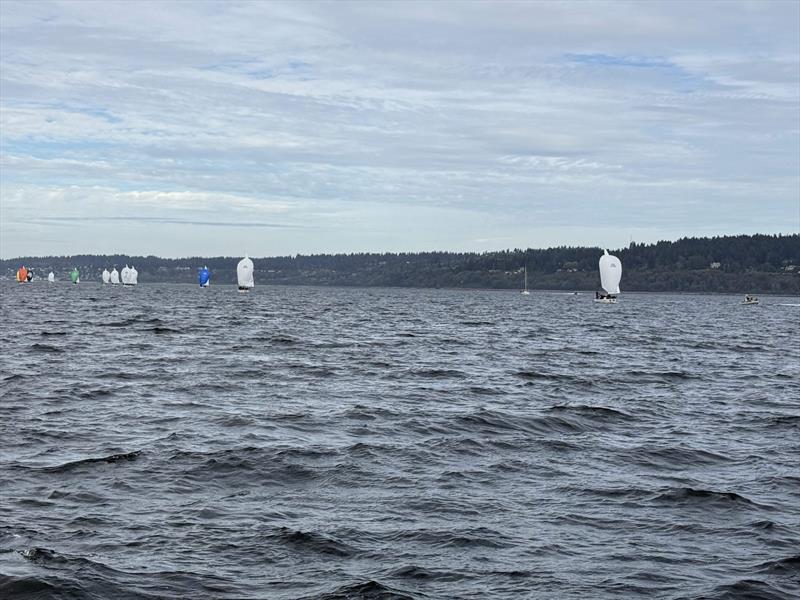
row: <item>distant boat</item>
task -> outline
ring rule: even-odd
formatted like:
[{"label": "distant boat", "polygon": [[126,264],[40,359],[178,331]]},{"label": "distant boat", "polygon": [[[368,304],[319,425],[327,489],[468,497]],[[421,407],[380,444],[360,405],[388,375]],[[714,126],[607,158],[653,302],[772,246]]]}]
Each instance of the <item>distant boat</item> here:
[{"label": "distant boat", "polygon": [[26,280],[27,282],[31,282],[33,277],[32,272],[30,269],[28,269],[26,275]]},{"label": "distant boat", "polygon": [[746,295],[744,300],[741,304],[748,305],[758,305],[759,301],[757,297],[750,295]]},{"label": "distant boat", "polygon": [[198,280],[200,287],[208,287],[210,284],[210,272],[206,266],[205,266],[199,270],[198,276]]},{"label": "distant boat", "polygon": [[120,273],[121,283],[126,286],[130,284],[130,268],[126,265],[122,269]]},{"label": "distant boat", "polygon": [[115,269],[117,268],[113,268],[110,274],[110,282],[112,285],[116,285],[120,283],[120,279],[119,272]]},{"label": "distant boat", "polygon": [[50,283],[54,283],[55,281],[55,276],[53,272],[51,271],[48,275],[48,282]]},{"label": "distant boat", "polygon": [[253,277],[254,266],[252,261],[247,255],[237,264],[237,273],[238,289],[241,291],[248,291],[254,287],[254,275]]},{"label": "distant boat", "polygon": [[28,276],[28,272],[27,267],[23,266],[18,269],[15,277],[17,282],[21,283],[25,283],[29,281]]},{"label": "distant boat", "polygon": [[524,288],[521,293],[524,295],[529,295],[530,293],[528,289],[528,287],[527,266],[525,266],[524,269]]},{"label": "distant boat", "polygon": [[103,284],[108,284],[110,281],[110,274],[108,270],[104,269],[102,273],[102,280]]},{"label": "distant boat", "polygon": [[601,295],[600,291],[596,293],[595,302],[608,303],[616,303],[617,300],[616,295],[620,294],[619,284],[622,272],[622,266],[620,260],[615,256],[608,254],[607,250],[604,250],[604,254],[600,257],[599,264],[599,268],[601,280],[601,286],[606,293]]},{"label": "distant boat", "polygon": [[133,286],[138,284],[138,272],[135,268],[132,265],[129,271],[129,281],[128,285],[132,285]]},{"label": "distant boat", "polygon": [[73,284],[78,284],[80,280],[79,277],[79,271],[75,268],[74,267],[70,274],[70,278]]}]

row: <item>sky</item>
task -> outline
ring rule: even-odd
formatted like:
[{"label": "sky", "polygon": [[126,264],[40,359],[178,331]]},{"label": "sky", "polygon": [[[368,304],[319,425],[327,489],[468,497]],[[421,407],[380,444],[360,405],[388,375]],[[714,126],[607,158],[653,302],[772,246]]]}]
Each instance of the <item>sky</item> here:
[{"label": "sky", "polygon": [[797,233],[800,229],[800,1],[688,2],[201,2],[0,1],[0,257],[87,253],[151,254],[171,257],[249,254],[259,256],[344,252],[449,250],[471,251],[567,245],[618,247],[663,239],[745,233]]}]

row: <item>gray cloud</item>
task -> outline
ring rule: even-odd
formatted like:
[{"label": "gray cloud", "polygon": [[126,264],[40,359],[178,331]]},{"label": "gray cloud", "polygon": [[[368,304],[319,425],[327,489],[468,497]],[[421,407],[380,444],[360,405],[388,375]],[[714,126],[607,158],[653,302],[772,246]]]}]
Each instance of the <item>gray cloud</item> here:
[{"label": "gray cloud", "polygon": [[[159,2],[146,7],[126,2],[6,2],[0,3],[0,255],[81,251],[203,254],[213,247],[226,254],[240,247],[245,229],[252,253],[445,248],[459,249],[575,243],[617,246],[628,240],[747,231],[794,231],[800,228],[798,165],[800,161],[800,6],[790,2],[306,3]],[[61,232],[54,248],[50,227],[75,226],[74,244]],[[214,224],[214,237],[187,232]],[[178,224],[187,235],[171,235]]]}]

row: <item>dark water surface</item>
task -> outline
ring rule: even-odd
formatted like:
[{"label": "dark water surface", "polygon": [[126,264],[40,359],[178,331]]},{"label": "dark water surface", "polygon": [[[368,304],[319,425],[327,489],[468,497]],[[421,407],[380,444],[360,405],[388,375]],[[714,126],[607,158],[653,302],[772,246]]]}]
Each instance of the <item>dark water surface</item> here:
[{"label": "dark water surface", "polygon": [[266,287],[241,295],[231,287],[148,286],[126,289],[89,284],[3,284],[0,322],[0,598],[471,598],[797,598],[800,589],[800,300],[766,297],[758,307],[742,307],[740,297],[624,294],[619,305],[596,305],[589,296],[537,293]]}]

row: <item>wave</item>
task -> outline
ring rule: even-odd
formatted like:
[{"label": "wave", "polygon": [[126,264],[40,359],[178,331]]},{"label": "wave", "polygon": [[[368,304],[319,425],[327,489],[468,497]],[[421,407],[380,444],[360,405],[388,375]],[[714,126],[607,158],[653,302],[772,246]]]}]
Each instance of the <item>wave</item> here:
[{"label": "wave", "polygon": [[673,504],[678,504],[700,506],[726,506],[730,507],[741,506],[760,506],[755,502],[736,492],[721,492],[710,490],[698,489],[687,487],[679,487],[677,488],[670,488],[656,496],[653,500]]},{"label": "wave", "polygon": [[141,454],[142,450],[137,450],[131,452],[114,454],[108,456],[84,458],[54,466],[49,467],[45,467],[38,469],[44,472],[55,473],[63,473],[85,465],[102,463],[107,464],[113,464],[119,462],[136,460]]},{"label": "wave", "polygon": [[354,557],[362,552],[358,549],[335,538],[316,532],[306,532],[286,527],[282,527],[275,532],[266,534],[264,538],[281,544],[293,547],[295,551],[303,553],[310,552],[344,558]]},{"label": "wave", "polygon": [[364,582],[345,585],[340,587],[334,591],[308,597],[309,599],[320,600],[415,600],[415,597],[408,593],[385,585],[372,580],[368,580]]},{"label": "wave", "polygon": [[64,351],[63,349],[52,346],[48,344],[35,343],[28,348],[34,352],[49,353],[63,353]]}]

